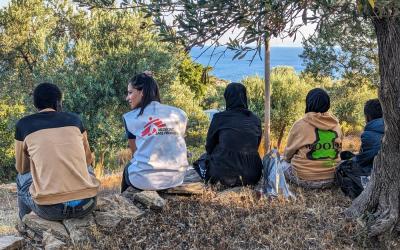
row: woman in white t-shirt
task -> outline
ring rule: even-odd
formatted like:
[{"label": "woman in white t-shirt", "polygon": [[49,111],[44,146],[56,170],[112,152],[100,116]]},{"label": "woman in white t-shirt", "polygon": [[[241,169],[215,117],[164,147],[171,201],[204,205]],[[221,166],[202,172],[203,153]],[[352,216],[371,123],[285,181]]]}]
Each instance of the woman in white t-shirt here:
[{"label": "woman in white t-shirt", "polygon": [[130,149],[132,150],[133,157],[124,170],[121,187],[121,192],[125,191],[129,186],[143,190],[161,190],[177,186],[182,184],[185,172],[188,166],[186,145],[184,138],[187,121],[187,117],[184,111],[172,106],[161,104],[158,85],[149,72],[145,72],[134,76],[128,83],[128,93],[126,98],[132,110],[123,115],[124,123]]}]

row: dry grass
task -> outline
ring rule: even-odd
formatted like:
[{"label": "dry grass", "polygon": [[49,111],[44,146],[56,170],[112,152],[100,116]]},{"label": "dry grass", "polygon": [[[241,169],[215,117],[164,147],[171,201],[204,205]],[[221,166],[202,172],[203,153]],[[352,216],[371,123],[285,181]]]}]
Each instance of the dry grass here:
[{"label": "dry grass", "polygon": [[4,185],[0,185],[0,235],[6,235],[15,234],[16,232],[15,226],[18,221],[17,208],[17,203],[15,185],[6,184]]},{"label": "dry grass", "polygon": [[[355,222],[346,221],[341,213],[350,205],[350,200],[342,195],[339,189],[317,190],[306,190],[297,187],[291,186],[297,197],[295,201],[276,200],[272,201],[260,197],[254,192],[248,189],[244,189],[239,193],[228,193],[223,196],[211,189],[205,190],[203,194],[198,196],[167,196],[168,202],[163,211],[157,212],[150,210],[141,218],[126,224],[115,230],[108,230],[97,229],[92,232],[93,241],[84,249],[257,249],[363,249],[367,248],[374,249],[379,248],[400,249],[400,245],[398,240],[385,241],[378,243],[367,238],[365,230]],[[2,188],[0,194],[1,199],[0,234],[15,234],[14,226],[17,220],[16,194]],[[102,176],[102,194],[119,191],[120,175]]]},{"label": "dry grass", "polygon": [[120,187],[121,181],[121,177],[122,173],[115,173],[111,175],[103,176],[99,177],[101,184],[100,190],[118,190]]},{"label": "dry grass", "polygon": [[342,150],[345,151],[358,152],[360,148],[361,144],[361,140],[359,136],[348,136],[344,138],[342,144]]},{"label": "dry grass", "polygon": [[163,211],[159,212],[150,211],[143,217],[125,225],[115,231],[103,230],[97,231],[93,247],[105,249],[348,249],[379,248],[383,247],[396,248],[400,246],[398,241],[390,241],[377,243],[368,239],[364,230],[357,223],[346,221],[341,213],[350,205],[350,200],[346,198],[336,189],[311,191],[298,188],[292,188],[297,195],[297,201],[274,200],[260,199],[251,192],[247,191],[237,194],[231,194],[219,199],[214,191],[206,191],[203,195],[195,197],[171,197]]}]

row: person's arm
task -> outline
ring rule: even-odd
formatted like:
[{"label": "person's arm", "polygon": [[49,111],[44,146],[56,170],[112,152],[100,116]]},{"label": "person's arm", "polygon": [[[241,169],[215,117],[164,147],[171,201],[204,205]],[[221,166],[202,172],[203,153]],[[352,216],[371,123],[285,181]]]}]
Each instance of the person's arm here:
[{"label": "person's arm", "polygon": [[137,149],[135,139],[136,141],[136,136],[134,135],[128,130],[125,119],[123,119],[123,121],[125,129],[126,136],[128,140],[128,144],[130,149],[132,153],[132,155],[135,153],[136,149]]},{"label": "person's arm", "polygon": [[128,139],[128,144],[130,149],[132,153],[132,155],[134,154],[137,148],[136,147],[135,139]]},{"label": "person's arm", "polygon": [[257,147],[259,148],[260,146],[260,144],[262,140],[262,134],[263,136],[262,131],[261,121],[259,120],[258,119],[258,122],[257,127],[259,132],[260,130],[260,134],[259,134]]},{"label": "person's arm", "polygon": [[380,148],[380,144],[378,143],[381,141],[376,141],[376,137],[375,139],[371,134],[367,133],[364,132],[361,136],[361,145],[359,154],[356,155],[354,159],[356,162],[362,166],[372,164],[374,158],[378,152]]},{"label": "person's arm", "polygon": [[82,137],[85,154],[86,160],[86,166],[88,166],[92,165],[93,161],[93,156],[89,145],[88,138],[86,130],[82,133]]},{"label": "person's arm", "polygon": [[15,140],[15,152],[16,166],[15,164],[16,169],[19,174],[23,174],[29,172],[30,170],[30,159],[25,150],[23,141]]},{"label": "person's arm", "polygon": [[216,115],[215,114],[211,122],[210,126],[208,130],[206,142],[206,152],[209,154],[211,154],[215,147],[218,143],[218,131],[217,124],[216,120],[218,119]]},{"label": "person's arm", "polygon": [[29,156],[27,152],[26,146],[24,143],[24,137],[22,134],[19,121],[16,125],[15,134],[15,158],[16,160],[15,165],[16,169],[19,174],[23,174],[29,172],[30,170],[30,160]]},{"label": "person's arm", "polygon": [[284,152],[284,160],[288,162],[290,162],[295,153],[298,151],[299,147],[299,146],[302,142],[301,141],[302,139],[300,135],[301,133],[302,132],[298,131],[298,123],[295,123],[291,129],[288,136],[287,145]]}]

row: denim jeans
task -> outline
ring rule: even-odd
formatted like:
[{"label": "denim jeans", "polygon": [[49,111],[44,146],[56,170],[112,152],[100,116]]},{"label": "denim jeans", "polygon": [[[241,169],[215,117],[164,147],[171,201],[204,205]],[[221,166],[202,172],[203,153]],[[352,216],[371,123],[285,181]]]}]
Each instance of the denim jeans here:
[{"label": "denim jeans", "polygon": [[95,208],[96,204],[96,197],[84,199],[82,201],[78,206],[71,207],[63,203],[56,204],[52,205],[40,205],[35,203],[29,191],[29,189],[32,183],[32,177],[30,172],[23,174],[18,174],[16,182],[17,184],[18,204],[19,210],[19,217],[21,221],[24,216],[32,211],[42,218],[47,220],[58,221],[71,218],[79,218],[83,217],[87,215]]}]

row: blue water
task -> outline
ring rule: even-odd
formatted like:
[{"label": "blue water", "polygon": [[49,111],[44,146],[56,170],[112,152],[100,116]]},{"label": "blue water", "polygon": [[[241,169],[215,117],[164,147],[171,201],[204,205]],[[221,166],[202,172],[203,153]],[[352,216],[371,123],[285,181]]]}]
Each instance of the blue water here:
[{"label": "blue water", "polygon": [[[240,60],[232,60],[235,54],[233,51],[227,50],[224,56],[221,57],[217,63],[219,55],[218,52],[222,52],[225,48],[218,48],[214,51],[215,55],[210,60],[210,56],[212,53],[212,48],[211,48],[198,58],[202,51],[200,47],[196,47],[191,50],[191,55],[194,60],[199,63],[206,66],[208,65],[213,67],[212,74],[219,78],[232,81],[239,81],[247,76],[258,75],[262,77],[264,76],[264,67],[263,54],[261,60],[258,55],[250,65],[248,60],[251,59],[251,55],[248,55],[244,58]],[[303,52],[303,48],[299,47],[273,47],[271,50],[271,67],[282,66],[280,65],[292,66],[298,73],[304,69],[303,62],[299,55]]]}]

